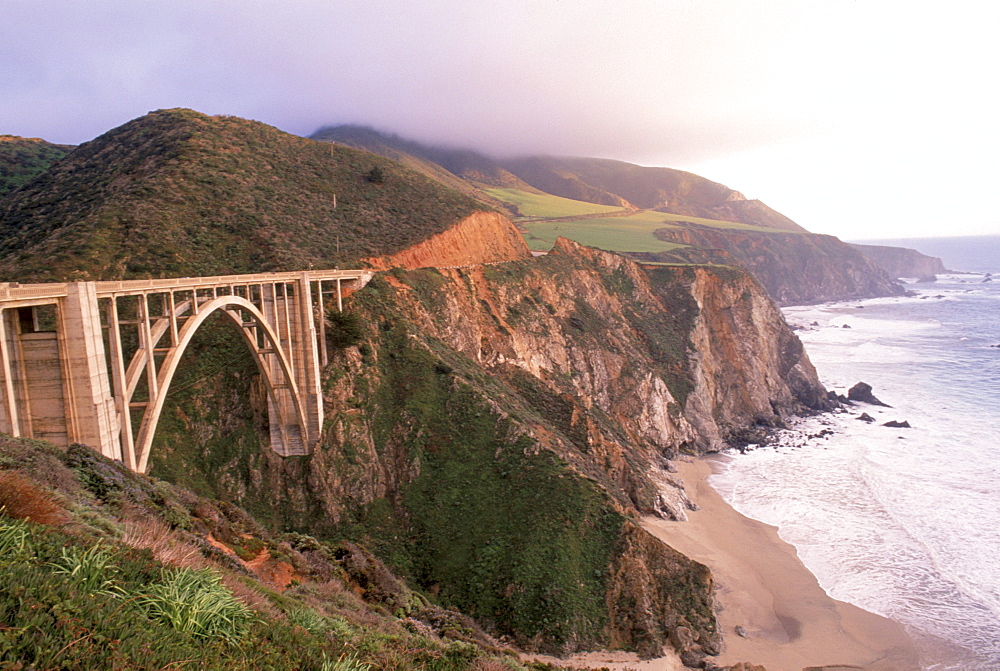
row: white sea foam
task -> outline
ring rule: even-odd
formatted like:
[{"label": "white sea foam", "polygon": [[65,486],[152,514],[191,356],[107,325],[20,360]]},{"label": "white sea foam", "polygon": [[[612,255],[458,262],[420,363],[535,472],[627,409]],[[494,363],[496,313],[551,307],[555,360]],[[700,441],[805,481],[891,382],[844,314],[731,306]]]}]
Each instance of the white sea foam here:
[{"label": "white sea foam", "polygon": [[[785,309],[788,322],[803,327],[799,334],[824,383],[842,393],[860,379],[874,385],[874,394],[894,407],[859,405],[845,413],[802,419],[773,444],[733,458],[711,483],[742,513],[776,526],[831,595],[903,622],[927,649],[927,668],[935,671],[1000,669],[1000,442],[1000,349],[989,346],[1000,342],[1000,289],[991,283],[968,286],[958,283],[970,276],[955,276],[933,285],[918,285],[915,296]],[[959,647],[941,659],[936,640],[948,641]],[[880,426],[890,420],[908,420],[913,428],[898,429]],[[872,425],[855,419],[863,411],[877,419]],[[830,437],[808,439],[825,427],[834,430]]]}]

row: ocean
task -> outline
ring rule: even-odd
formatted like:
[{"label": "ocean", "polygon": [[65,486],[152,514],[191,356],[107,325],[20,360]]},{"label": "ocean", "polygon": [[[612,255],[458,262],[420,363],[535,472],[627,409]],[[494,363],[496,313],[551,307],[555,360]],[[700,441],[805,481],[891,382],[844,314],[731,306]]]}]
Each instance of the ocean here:
[{"label": "ocean", "polygon": [[[922,649],[926,669],[937,671],[980,671],[1000,669],[1000,235],[973,238],[885,241],[942,257],[948,269],[975,272],[940,276],[937,282],[908,284],[913,296],[785,308],[785,317],[797,330],[825,386],[843,394],[859,380],[872,385],[874,395],[892,408],[857,403],[847,411],[798,420],[773,443],[741,454],[722,456],[722,471],[709,482],[742,514],[776,526],[830,596],[902,622]],[[889,420],[909,422],[911,429],[881,426]],[[856,419],[863,412],[875,418],[874,424]]]}]

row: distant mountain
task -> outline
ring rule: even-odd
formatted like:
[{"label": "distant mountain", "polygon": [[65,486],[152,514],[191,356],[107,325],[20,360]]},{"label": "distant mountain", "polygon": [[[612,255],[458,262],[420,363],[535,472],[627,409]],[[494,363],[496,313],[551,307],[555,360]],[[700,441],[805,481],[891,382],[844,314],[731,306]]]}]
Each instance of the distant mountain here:
[{"label": "distant mountain", "polygon": [[660,167],[645,167],[615,160],[588,158],[530,157],[505,162],[504,166],[528,184],[547,193],[573,199],[612,205],[621,204],[625,206],[784,230],[804,232],[804,228],[756,200],[747,200],[742,194],[725,186],[688,172]]},{"label": "distant mountain", "polygon": [[175,276],[330,267],[403,250],[442,231],[482,208],[480,203],[394,162],[368,153],[293,136],[261,123],[226,116],[212,117],[188,110],[159,110],[123,125],[81,146],[20,189],[0,200],[0,279],[33,280]]},{"label": "distant mountain", "polygon": [[[579,201],[625,208],[651,210],[792,231],[806,231],[801,226],[756,200],[749,200],[737,191],[689,172],[659,167],[646,167],[616,160],[572,157],[532,156],[513,159],[494,159],[472,150],[432,147],[360,126],[323,127],[311,139],[338,143],[379,154],[401,162],[449,185],[483,199],[485,188],[508,188],[545,193]],[[485,198],[492,202],[496,198],[486,193]],[[456,185],[455,177],[466,186]]]},{"label": "distant mountain", "polygon": [[0,135],[0,197],[29,181],[46,170],[55,162],[73,150],[74,146],[55,144],[36,138],[26,138],[9,135]]},{"label": "distant mountain", "polygon": [[501,207],[513,215],[533,250],[547,250],[560,235],[591,246],[657,263],[709,263],[741,266],[751,271],[778,303],[786,304],[901,294],[904,289],[861,251],[833,237],[814,235],[758,200],[749,200],[731,188],[688,172],[605,159],[541,156],[497,160],[470,150],[432,147],[360,126],[325,127],[311,137],[315,139],[343,144],[398,160],[485,203]]},{"label": "distant mountain", "polygon": [[949,272],[940,258],[926,255],[916,250],[900,247],[851,243],[852,246],[885,271],[892,277],[903,278],[933,279],[936,274]]}]

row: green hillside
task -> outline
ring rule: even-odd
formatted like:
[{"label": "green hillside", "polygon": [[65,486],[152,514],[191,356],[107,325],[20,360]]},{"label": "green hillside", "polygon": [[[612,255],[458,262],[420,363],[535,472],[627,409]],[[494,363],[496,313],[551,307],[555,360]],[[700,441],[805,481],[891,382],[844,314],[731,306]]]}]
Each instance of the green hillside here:
[{"label": "green hillside", "polygon": [[49,168],[50,165],[72,151],[73,146],[53,144],[37,138],[25,138],[9,135],[0,135],[0,197],[21,186]]},{"label": "green hillside", "polygon": [[503,166],[526,183],[544,192],[567,198],[602,204],[627,204],[639,209],[653,209],[667,213],[740,223],[771,229],[805,232],[802,227],[758,201],[748,200],[733,189],[691,173],[669,168],[641,166],[621,161],[592,158],[535,156],[503,161]]},{"label": "green hillside", "polygon": [[736,223],[654,211],[635,210],[596,204],[551,195],[512,189],[488,189],[491,195],[510,204],[520,216],[515,219],[531,249],[535,251],[548,251],[558,237],[565,237],[585,245],[610,251],[655,253],[671,251],[687,245],[666,241],[656,234],[662,229],[683,228],[692,224],[725,230],[770,233],[773,229]]},{"label": "green hillside", "polygon": [[0,279],[35,281],[72,277],[81,279],[182,276],[297,269],[355,264],[362,258],[398,251],[441,231],[484,206],[474,200],[394,162],[372,154],[289,135],[264,124],[232,117],[212,117],[188,110],[161,110],[131,121],[83,145],[29,185],[0,202]]}]

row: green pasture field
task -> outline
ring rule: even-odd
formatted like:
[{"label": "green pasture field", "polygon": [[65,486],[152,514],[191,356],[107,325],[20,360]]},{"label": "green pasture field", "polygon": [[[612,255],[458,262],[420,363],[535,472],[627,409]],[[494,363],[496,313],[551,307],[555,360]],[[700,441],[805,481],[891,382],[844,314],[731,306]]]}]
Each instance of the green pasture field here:
[{"label": "green pasture field", "polygon": [[682,221],[718,228],[774,233],[773,229],[674,214],[646,211],[623,217],[603,217],[564,221],[541,221],[523,220],[519,222],[529,247],[535,251],[547,251],[559,236],[571,239],[581,244],[610,251],[657,252],[669,251],[685,245],[663,241],[655,237],[654,232],[660,229],[677,227]]},{"label": "green pasture field", "polygon": [[[669,251],[685,245],[658,240],[654,234],[656,230],[681,226],[686,222],[721,229],[773,233],[774,229],[692,216],[649,211],[640,211],[622,216],[623,208],[588,203],[546,194],[537,194],[515,189],[487,189],[493,197],[514,204],[523,217],[517,220],[531,249],[535,251],[548,251],[559,236],[567,237],[581,244],[610,251],[659,252]],[[569,220],[551,220],[565,217],[582,217]],[[620,216],[598,216],[614,213]]]},{"label": "green pasture field", "polygon": [[522,217],[541,217],[548,218],[619,212],[624,209],[620,207],[595,204],[560,197],[548,194],[536,194],[517,189],[507,188],[485,189],[490,196],[515,205]]}]

